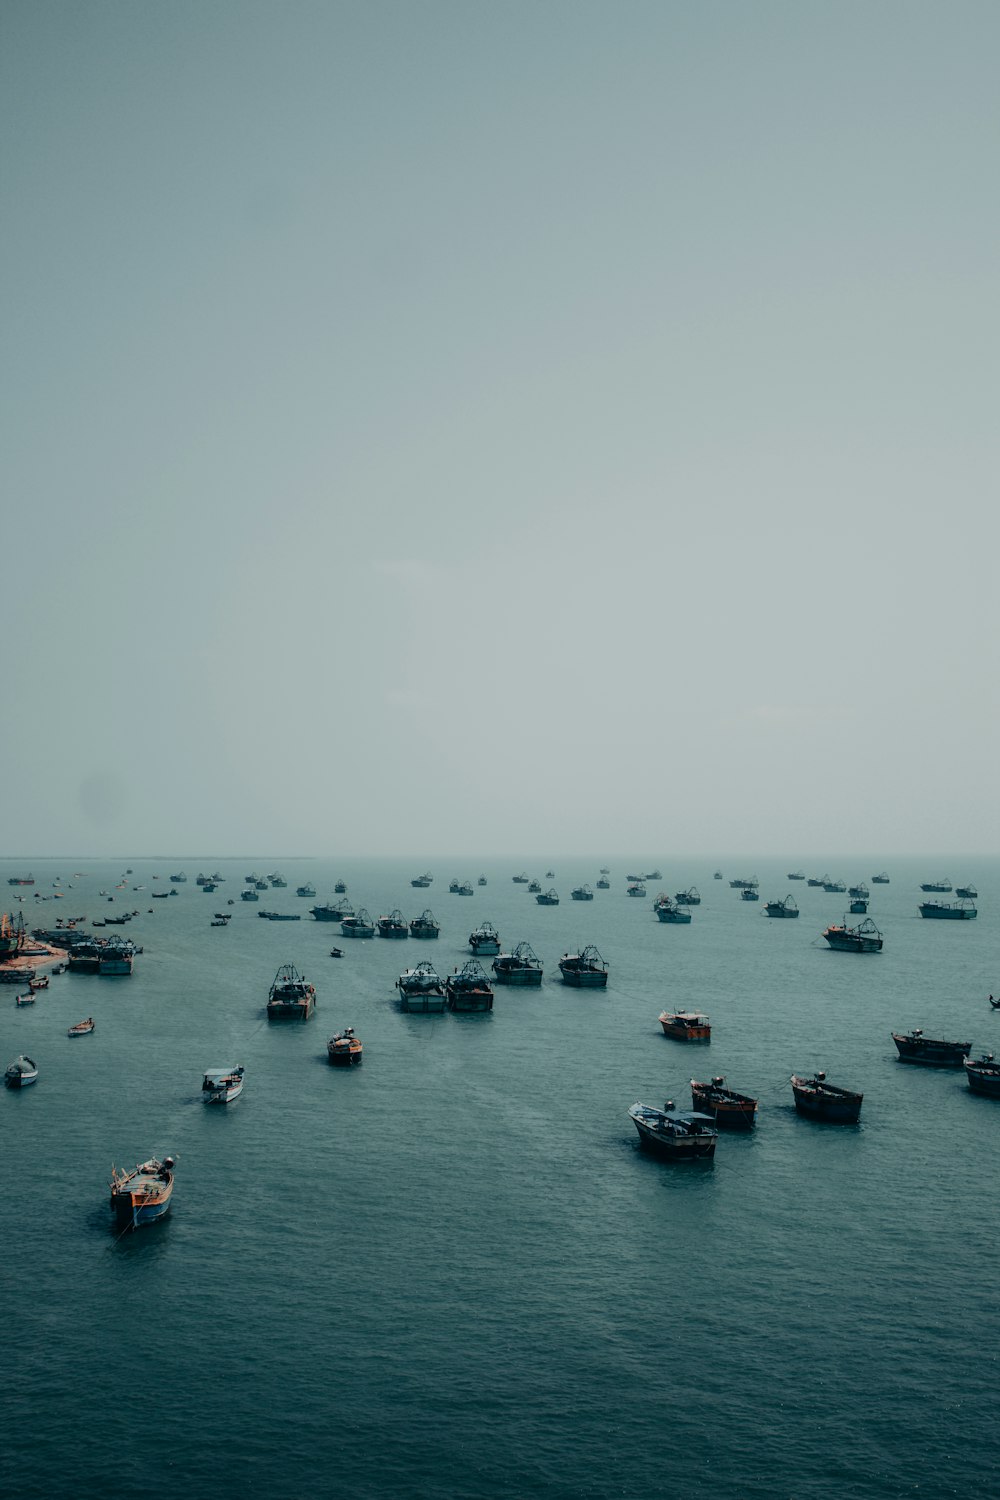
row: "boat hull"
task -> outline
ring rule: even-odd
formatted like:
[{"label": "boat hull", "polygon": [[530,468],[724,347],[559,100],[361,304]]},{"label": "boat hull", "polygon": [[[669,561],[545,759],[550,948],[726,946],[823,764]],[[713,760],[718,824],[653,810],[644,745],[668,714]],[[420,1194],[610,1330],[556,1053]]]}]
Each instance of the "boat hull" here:
[{"label": "boat hull", "polygon": [[692,1081],[691,1090],[693,1109],[713,1118],[717,1127],[729,1130],[748,1131],[754,1128],[757,1115],[757,1101],[749,1098],[739,1100],[719,1097],[709,1089],[703,1091]]},{"label": "boat hull", "polygon": [[583,988],[606,988],[608,981],[608,972],[563,969],[560,965],[562,982],[570,987]]},{"label": "boat hull", "polygon": [[404,1012],[416,1014],[442,1014],[446,1007],[446,997],[443,991],[437,992],[400,992],[400,1007]]},{"label": "boat hull", "polygon": [[979,1071],[978,1065],[970,1063],[966,1059],[965,1064],[967,1081],[969,1090],[985,1097],[1000,1098],[1000,1073],[993,1071],[985,1072]]},{"label": "boat hull", "polygon": [[942,920],[971,920],[977,918],[977,909],[973,907],[958,907],[933,903],[920,904],[919,910],[922,918]]},{"label": "boat hull", "polygon": [[930,1039],[916,1039],[893,1033],[893,1039],[897,1048],[900,1061],[913,1064],[940,1067],[961,1067],[971,1050],[971,1043],[952,1043]]},{"label": "boat hull", "polygon": [[494,966],[494,973],[496,983],[514,987],[540,987],[542,982],[543,974],[541,969],[498,969]]},{"label": "boat hull", "polygon": [[662,1159],[671,1161],[710,1160],[714,1157],[718,1137],[715,1131],[685,1136],[677,1135],[661,1131],[641,1118],[633,1115],[632,1119],[637,1131],[641,1146]]},{"label": "boat hull", "polygon": [[863,1097],[846,1091],[842,1094],[830,1093],[817,1093],[793,1081],[793,1093],[796,1111],[801,1115],[822,1123],[841,1124],[857,1124],[859,1119]]},{"label": "boat hull", "polygon": [[448,1007],[455,1013],[482,1013],[492,1011],[493,1005],[493,996],[491,992],[475,991],[456,991],[449,990],[447,998]]}]

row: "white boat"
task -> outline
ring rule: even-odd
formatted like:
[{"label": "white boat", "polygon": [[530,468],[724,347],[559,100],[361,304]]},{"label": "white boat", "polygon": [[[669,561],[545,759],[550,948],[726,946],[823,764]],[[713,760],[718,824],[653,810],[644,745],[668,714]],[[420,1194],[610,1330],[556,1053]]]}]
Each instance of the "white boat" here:
[{"label": "white boat", "polygon": [[223,1069],[210,1070],[205,1073],[202,1088],[205,1104],[228,1104],[238,1098],[243,1091],[245,1070],[242,1065]]},{"label": "white boat", "polygon": [[34,1061],[27,1056],[22,1054],[5,1070],[5,1083],[7,1087],[13,1089],[25,1087],[36,1082],[38,1077],[38,1068]]}]

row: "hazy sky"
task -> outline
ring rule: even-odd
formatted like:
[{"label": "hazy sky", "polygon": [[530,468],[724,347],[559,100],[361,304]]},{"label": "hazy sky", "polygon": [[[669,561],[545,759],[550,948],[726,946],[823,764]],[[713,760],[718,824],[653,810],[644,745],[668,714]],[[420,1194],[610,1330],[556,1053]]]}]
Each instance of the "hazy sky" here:
[{"label": "hazy sky", "polygon": [[997,851],[998,726],[999,5],[983,3],[509,0],[356,0],[2,0],[0,18],[3,262],[3,845],[9,854],[154,852],[435,853]]}]

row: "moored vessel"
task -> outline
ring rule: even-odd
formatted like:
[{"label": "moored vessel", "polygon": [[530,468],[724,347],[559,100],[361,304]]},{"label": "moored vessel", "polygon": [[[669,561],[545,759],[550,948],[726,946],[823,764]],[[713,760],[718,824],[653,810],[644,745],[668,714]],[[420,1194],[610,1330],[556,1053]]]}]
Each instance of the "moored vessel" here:
[{"label": "moored vessel", "polygon": [[444,983],[430,961],[424,960],[403,972],[396,981],[396,986],[399,991],[401,1010],[412,1013],[441,1013],[445,1007],[446,995]]},{"label": "moored vessel", "polygon": [[971,1091],[983,1095],[1000,1098],[1000,1070],[993,1053],[983,1053],[978,1060],[963,1059],[968,1086]]},{"label": "moored vessel", "polygon": [[691,906],[700,905],[702,899],[696,886],[692,886],[683,891],[677,892],[674,899],[678,905]]},{"label": "moored vessel", "polygon": [[122,1231],[138,1229],[163,1217],[169,1210],[173,1191],[175,1159],[167,1155],[162,1161],[153,1158],[128,1171],[118,1169],[113,1165],[110,1186],[110,1201],[119,1227]]},{"label": "moored vessel", "polygon": [[669,1160],[710,1159],[714,1156],[718,1138],[718,1127],[709,1116],[696,1111],[682,1111],[675,1108],[673,1101],[668,1100],[662,1110],[637,1102],[630,1106],[628,1113],[637,1130],[641,1144]]},{"label": "moored vessel", "polygon": [[362,1043],[356,1035],[353,1027],[347,1027],[343,1031],[335,1033],[328,1041],[328,1061],[335,1066],[349,1066],[361,1063],[363,1054]]},{"label": "moored vessel", "polygon": [[418,888],[428,888],[432,882],[432,876],[426,872],[425,873],[411,880],[411,887]]},{"label": "moored vessel", "polygon": [[711,1024],[708,1016],[699,1012],[679,1012],[673,1013],[664,1011],[658,1018],[665,1036],[684,1041],[711,1041]]},{"label": "moored vessel", "polygon": [[491,966],[497,982],[508,986],[537,987],[541,985],[543,974],[543,965],[526,940],[518,943],[510,953],[499,953]]},{"label": "moored vessel", "polygon": [[38,1080],[38,1068],[35,1062],[25,1054],[21,1054],[6,1068],[4,1078],[6,1087],[13,1089],[18,1089],[29,1086]]},{"label": "moored vessel", "polygon": [[285,964],[279,968],[270,988],[267,1006],[268,1019],[307,1019],[313,1014],[315,1007],[315,988],[301,975],[293,964]]},{"label": "moored vessel", "polygon": [[955,895],[959,898],[971,900],[976,900],[978,897],[978,890],[974,885],[970,884],[957,886],[955,889]]},{"label": "moored vessel", "polygon": [[297,887],[296,892],[296,897],[307,898],[315,898],[317,893],[314,885],[307,883]]},{"label": "moored vessel", "polygon": [[373,938],[375,930],[374,923],[366,909],[362,906],[355,915],[344,918],[341,923],[342,937],[361,939]]},{"label": "moored vessel", "polygon": [[661,923],[674,924],[690,924],[692,920],[692,912],[686,907],[681,905],[676,901],[665,896],[655,903],[655,909],[658,919]]},{"label": "moored vessel", "polygon": [[595,945],[588,945],[576,954],[564,953],[558,963],[563,983],[571,987],[586,988],[607,988],[609,963],[604,960]]},{"label": "moored vessel", "polygon": [[380,916],[377,920],[378,935],[383,938],[394,939],[406,939],[409,934],[408,924],[404,921],[400,908],[395,908],[387,915]]},{"label": "moored vessel", "polygon": [[243,1066],[231,1066],[227,1068],[206,1071],[203,1078],[202,1089],[205,1104],[227,1104],[236,1100],[243,1091],[245,1070]]},{"label": "moored vessel", "polygon": [[536,903],[545,906],[555,906],[559,904],[559,896],[553,887],[547,891],[536,895]]},{"label": "moored vessel", "polygon": [[95,1029],[95,1023],[94,1018],[90,1017],[85,1020],[75,1024],[68,1029],[67,1035],[70,1037],[76,1037],[92,1033]]},{"label": "moored vessel", "polygon": [[571,890],[571,899],[578,901],[590,901],[594,899],[593,891],[588,884],[584,884]]},{"label": "moored vessel", "polygon": [[428,907],[417,917],[410,921],[409,928],[411,936],[417,939],[431,940],[439,938],[440,928],[432,912]]},{"label": "moored vessel", "polygon": [[493,1006],[493,992],[487,975],[476,958],[471,958],[464,965],[446,978],[445,985],[449,1008],[456,1012],[480,1012],[491,1011]]},{"label": "moored vessel", "polygon": [[469,945],[472,952],[477,955],[489,956],[499,954],[501,950],[501,940],[496,928],[490,921],[483,921],[469,936]]},{"label": "moored vessel", "polygon": [[810,1078],[792,1074],[791,1081],[796,1110],[803,1115],[826,1123],[857,1123],[862,1105],[863,1094],[829,1084],[825,1072],[817,1072]]},{"label": "moored vessel", "polygon": [[949,877],[942,877],[936,880],[927,882],[921,884],[920,888],[923,892],[930,893],[947,893],[952,891],[952,884]]},{"label": "moored vessel", "polygon": [[770,901],[765,904],[764,913],[768,918],[798,918],[800,913],[794,898],[790,894],[781,901]]},{"label": "moored vessel", "polygon": [[729,1129],[748,1130],[754,1128],[759,1103],[755,1097],[747,1096],[725,1087],[725,1077],[719,1074],[706,1083],[692,1079],[690,1083],[693,1108],[715,1120],[718,1126]]},{"label": "moored vessel", "polygon": [[640,881],[634,880],[626,887],[626,895],[631,898],[645,898],[647,893],[645,885]]},{"label": "moored vessel", "polygon": [[871,877],[872,884],[890,884],[890,878],[887,872],[883,871]]},{"label": "moored vessel", "polygon": [[977,908],[970,898],[966,898],[955,902],[945,902],[931,901],[920,903],[919,910],[922,918],[950,920],[969,920],[977,918]]},{"label": "moored vessel", "polygon": [[932,1066],[960,1066],[971,1051],[972,1043],[948,1041],[926,1037],[921,1028],[916,1028],[905,1034],[891,1033],[901,1061]]},{"label": "moored vessel", "polygon": [[854,928],[847,927],[846,922],[840,925],[832,924],[821,934],[833,950],[845,952],[866,953],[881,952],[883,945],[883,936],[870,917],[866,919]]}]

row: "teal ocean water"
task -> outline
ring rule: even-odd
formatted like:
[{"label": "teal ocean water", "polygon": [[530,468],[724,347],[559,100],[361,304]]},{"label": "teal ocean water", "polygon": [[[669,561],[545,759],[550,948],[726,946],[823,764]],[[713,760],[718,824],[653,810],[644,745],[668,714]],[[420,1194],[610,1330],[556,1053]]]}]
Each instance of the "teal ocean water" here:
[{"label": "teal ocean water", "polygon": [[[39,898],[5,884],[25,867],[2,866],[4,905],[37,922],[137,908],[128,934],[145,948],[130,979],[59,975],[29,1010],[0,987],[3,1065],[25,1050],[41,1068],[37,1087],[2,1096],[4,1350],[0,1371],[10,1461],[3,1489],[17,1498],[332,1494],[359,1500],[730,1496],[748,1500],[976,1496],[1000,1491],[996,1422],[999,1103],[970,1095],[961,1073],[900,1065],[889,1032],[914,1027],[1000,1051],[998,922],[1000,861],[947,861],[947,874],[980,890],[975,923],[921,921],[918,884],[946,872],[941,859],[891,861],[663,861],[644,901],[625,897],[627,865],[613,862],[611,890],[574,904],[569,891],[611,860],[435,862],[429,890],[410,889],[419,861],[285,861],[286,889],[260,893],[263,906],[302,913],[301,923],[267,923],[239,899],[244,875],[275,862],[216,860],[226,883],[203,895],[192,863],[176,899],[152,900],[177,864],[137,858],[121,891],[121,864],[33,861]],[[546,966],[540,991],[498,989],[491,1016],[402,1015],[393,984],[403,966],[430,957],[443,972],[466,960],[470,930],[488,917],[508,946],[527,938]],[[720,1140],[714,1164],[665,1164],[642,1151],[626,1110],[633,1101],[689,1103],[688,1079],[718,1074],[761,1099],[757,1131]],[[338,928],[312,921],[294,887],[308,878],[326,901],[338,876],[370,912],[434,910],[443,930],[439,942],[341,941]],[[178,1158],[173,1210],[162,1224],[117,1239],[106,1202],[109,1170],[159,1153]],[[887,863],[891,884],[872,887],[871,914],[886,938],[881,956],[834,954],[818,935],[844,912],[844,898],[786,880],[787,869],[869,881]],[[823,1127],[795,1115],[788,1076],[818,1069],[866,1095],[859,1127]],[[318,1013],[309,1023],[267,1024],[263,1007],[277,967],[293,961],[317,987]],[[575,992],[558,982],[558,956],[593,941],[611,965],[607,992]],[[705,1009],[714,1028],[707,1048],[664,1038],[656,1018],[664,1007]],[[245,1095],[227,1111],[202,1105],[202,1072],[232,1062],[246,1065]],[[704,900],[687,928],[658,924],[651,898],[696,884]],[[326,1038],[351,1023],[365,1044],[361,1068],[328,1067]],[[563,899],[545,909],[511,879],[523,866]],[[802,910],[797,922],[766,920],[763,901],[793,892]],[[755,873],[762,902],[743,903],[727,879]],[[447,893],[450,877],[488,878],[471,899]],[[66,1027],[92,1014],[96,1033],[69,1041]],[[209,926],[232,897],[230,927]]]}]

